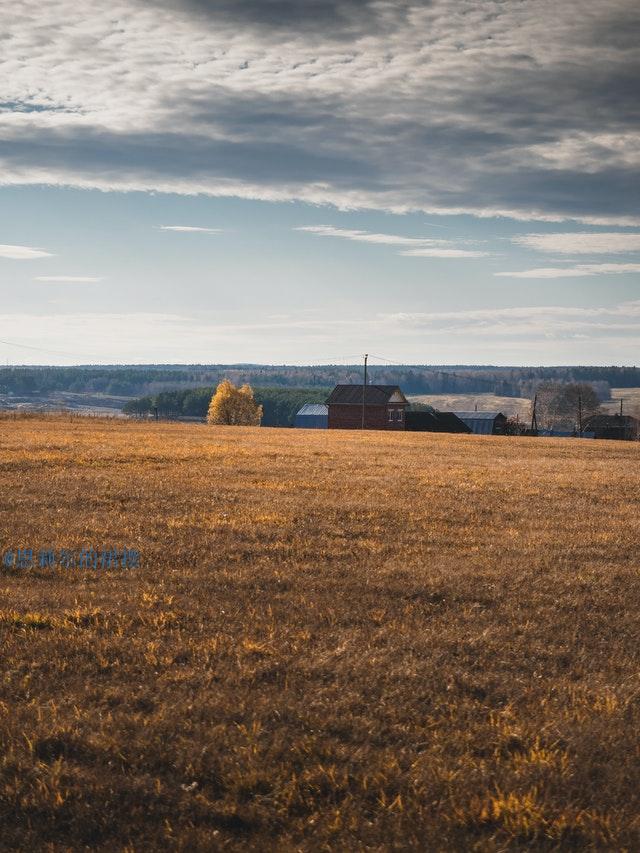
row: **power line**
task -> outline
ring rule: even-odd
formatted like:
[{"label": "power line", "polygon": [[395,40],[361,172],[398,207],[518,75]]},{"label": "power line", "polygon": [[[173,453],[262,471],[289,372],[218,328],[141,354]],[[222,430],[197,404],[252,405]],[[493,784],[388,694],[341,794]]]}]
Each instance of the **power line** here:
[{"label": "power line", "polygon": [[16,343],[11,341],[0,340],[0,344],[17,348],[42,352],[51,354],[68,356],[75,359],[78,355],[70,352],[51,349],[30,345]]},{"label": "power line", "polygon": [[[475,383],[483,383],[494,389],[500,381],[499,379],[489,379],[476,375],[475,373],[463,374],[446,371],[438,370],[425,365],[422,369],[437,376],[450,377],[466,381],[471,381]],[[386,362],[393,365],[403,367],[412,367],[404,363],[400,363],[384,357],[374,355],[370,355],[370,358]]]}]

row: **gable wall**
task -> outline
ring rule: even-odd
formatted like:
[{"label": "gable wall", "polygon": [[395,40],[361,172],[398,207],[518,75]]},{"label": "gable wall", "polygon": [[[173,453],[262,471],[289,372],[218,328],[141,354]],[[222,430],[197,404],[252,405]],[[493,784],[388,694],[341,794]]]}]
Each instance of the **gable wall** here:
[{"label": "gable wall", "polygon": [[[337,405],[329,404],[328,429],[362,429],[362,407],[352,405]],[[389,406],[365,406],[365,429],[388,430],[405,430],[404,415],[402,421],[388,422],[388,409],[404,411],[405,406],[402,404]]]}]

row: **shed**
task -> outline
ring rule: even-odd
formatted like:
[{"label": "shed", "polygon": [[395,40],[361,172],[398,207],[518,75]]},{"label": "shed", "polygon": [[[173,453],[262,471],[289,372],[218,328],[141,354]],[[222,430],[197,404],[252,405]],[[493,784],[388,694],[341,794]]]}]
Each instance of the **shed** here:
[{"label": "shed", "polygon": [[639,422],[637,418],[628,415],[614,414],[598,414],[588,418],[584,421],[583,428],[594,433],[596,439],[637,440],[639,431]]},{"label": "shed", "polygon": [[328,407],[324,404],[319,404],[309,403],[302,406],[300,410],[296,413],[294,420],[294,427],[310,429],[328,429]]},{"label": "shed", "polygon": [[398,385],[379,385],[337,384],[326,401],[328,406],[328,429],[363,429],[363,408],[364,410],[364,429],[405,430],[405,410],[409,403]]},{"label": "shed", "polygon": [[407,431],[419,431],[449,433],[471,433],[472,429],[452,412],[407,411],[405,415]]},{"label": "shed", "polygon": [[474,434],[489,435],[499,435],[504,434],[507,421],[507,417],[502,412],[476,411],[457,411],[452,413],[467,425]]}]

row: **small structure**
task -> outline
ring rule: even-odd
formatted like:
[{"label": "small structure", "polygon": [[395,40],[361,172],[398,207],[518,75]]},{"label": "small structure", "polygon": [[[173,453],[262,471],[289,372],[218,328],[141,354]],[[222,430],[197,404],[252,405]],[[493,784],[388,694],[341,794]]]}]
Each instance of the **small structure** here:
[{"label": "small structure", "polygon": [[309,403],[302,406],[300,410],[296,413],[294,420],[294,427],[298,428],[315,429],[328,429],[328,407],[324,404],[317,404]]},{"label": "small structure", "polygon": [[406,427],[406,431],[419,431],[449,433],[472,433],[471,428],[452,412],[441,412],[435,411],[407,411],[405,415]]},{"label": "small structure", "polygon": [[628,415],[614,414],[598,414],[590,417],[585,420],[583,426],[584,430],[591,432],[596,439],[631,440],[637,440],[639,433],[639,422],[637,418]]},{"label": "small structure", "polygon": [[362,429],[364,424],[364,429],[389,430],[405,430],[405,410],[409,403],[398,385],[371,385],[337,384],[327,399],[329,429]]},{"label": "small structure", "polygon": [[458,418],[466,424],[474,434],[487,435],[504,435],[507,422],[507,418],[502,412],[470,411],[458,411],[452,413]]}]

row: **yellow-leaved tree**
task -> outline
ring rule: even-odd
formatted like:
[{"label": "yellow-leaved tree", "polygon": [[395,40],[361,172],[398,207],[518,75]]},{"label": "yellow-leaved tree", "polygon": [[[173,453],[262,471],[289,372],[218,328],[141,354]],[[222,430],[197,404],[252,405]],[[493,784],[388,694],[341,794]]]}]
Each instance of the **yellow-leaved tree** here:
[{"label": "yellow-leaved tree", "polygon": [[207,422],[211,424],[240,425],[259,426],[262,418],[263,407],[255,402],[253,391],[247,383],[238,389],[231,381],[225,379],[218,386],[210,402],[207,418]]}]

